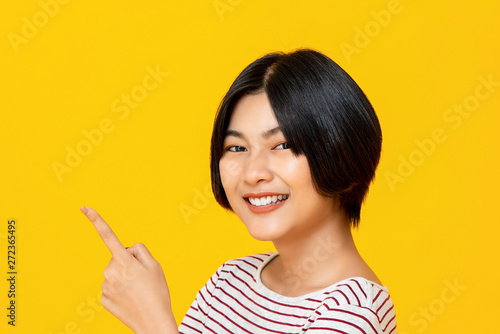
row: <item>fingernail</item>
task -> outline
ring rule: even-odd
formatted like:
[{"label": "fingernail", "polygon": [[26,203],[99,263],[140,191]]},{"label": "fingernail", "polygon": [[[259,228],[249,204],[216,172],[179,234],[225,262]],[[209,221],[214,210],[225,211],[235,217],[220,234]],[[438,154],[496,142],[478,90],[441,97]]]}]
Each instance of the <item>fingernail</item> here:
[{"label": "fingernail", "polygon": [[84,206],[83,205],[80,209],[82,212],[83,213],[86,215],[88,214],[89,210],[89,208]]}]

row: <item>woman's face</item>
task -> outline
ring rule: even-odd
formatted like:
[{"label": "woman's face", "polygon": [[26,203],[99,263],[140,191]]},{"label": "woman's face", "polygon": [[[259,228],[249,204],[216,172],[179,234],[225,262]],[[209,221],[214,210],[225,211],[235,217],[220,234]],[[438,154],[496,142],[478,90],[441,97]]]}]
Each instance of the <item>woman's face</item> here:
[{"label": "woman's face", "polygon": [[244,223],[252,236],[259,240],[279,241],[285,238],[293,240],[305,235],[320,224],[328,224],[338,206],[333,199],[321,196],[314,188],[308,163],[304,155],[295,156],[289,148],[284,136],[279,127],[265,92],[254,95],[246,95],[240,99],[233,110],[224,141],[224,152],[219,164],[222,183],[229,202],[234,212]]}]

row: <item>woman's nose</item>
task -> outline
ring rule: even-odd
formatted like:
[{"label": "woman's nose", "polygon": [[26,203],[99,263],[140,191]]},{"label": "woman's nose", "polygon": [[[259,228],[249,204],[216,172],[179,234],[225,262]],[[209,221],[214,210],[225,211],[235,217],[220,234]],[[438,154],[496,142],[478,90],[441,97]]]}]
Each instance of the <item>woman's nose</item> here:
[{"label": "woman's nose", "polygon": [[255,152],[254,154],[250,155],[248,159],[244,168],[243,177],[243,181],[250,184],[256,184],[260,182],[271,181],[274,176],[271,169],[269,160],[267,156],[263,153],[259,153]]}]

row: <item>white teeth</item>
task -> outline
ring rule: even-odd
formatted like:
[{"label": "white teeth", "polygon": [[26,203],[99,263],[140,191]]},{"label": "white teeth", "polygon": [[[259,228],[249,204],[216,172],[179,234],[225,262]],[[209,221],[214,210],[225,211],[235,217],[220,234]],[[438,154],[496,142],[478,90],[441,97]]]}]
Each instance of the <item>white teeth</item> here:
[{"label": "white teeth", "polygon": [[277,204],[284,200],[288,199],[290,195],[272,195],[274,196],[269,196],[258,198],[253,198],[249,197],[248,200],[252,205],[257,206],[263,206],[271,204]]}]

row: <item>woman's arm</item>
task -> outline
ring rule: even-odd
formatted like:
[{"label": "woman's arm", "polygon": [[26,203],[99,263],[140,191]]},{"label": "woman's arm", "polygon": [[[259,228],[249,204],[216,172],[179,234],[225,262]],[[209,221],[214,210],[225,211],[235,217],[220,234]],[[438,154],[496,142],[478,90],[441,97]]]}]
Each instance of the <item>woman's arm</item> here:
[{"label": "woman's arm", "polygon": [[137,334],[178,334],[177,325],[171,309],[171,304],[168,286],[161,266],[153,257],[146,247],[140,243],[126,249],[121,243],[109,226],[95,210],[83,206],[81,210],[93,224],[102,240],[111,253],[112,258],[104,271],[105,280],[102,285],[101,305]]}]

